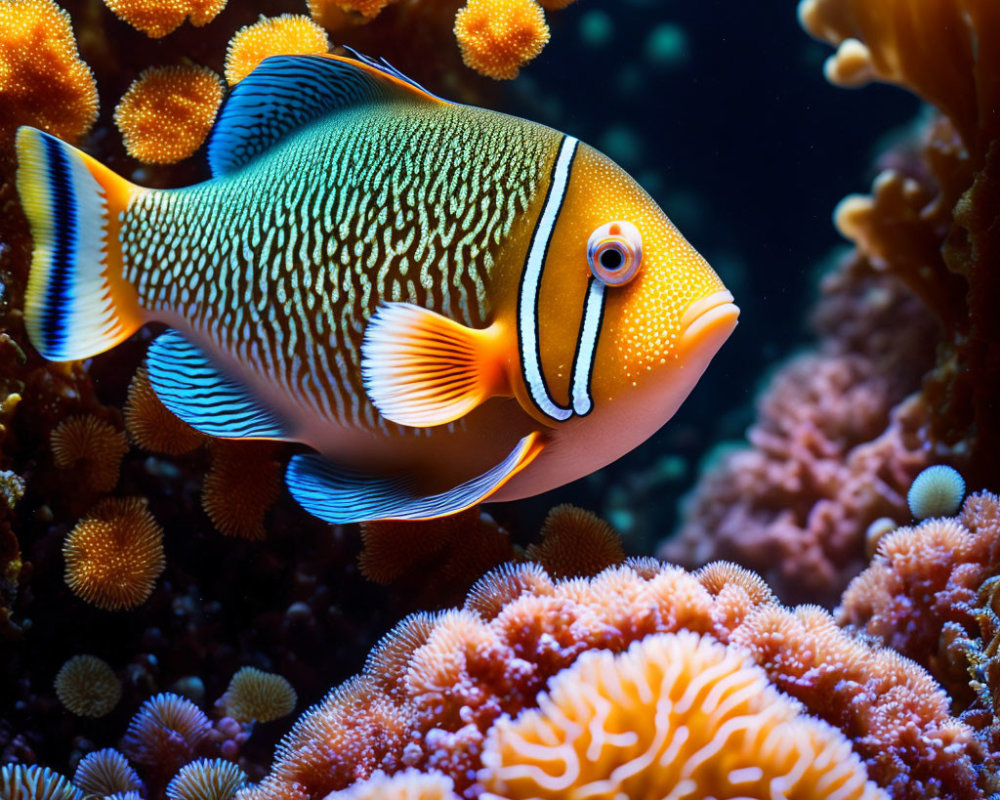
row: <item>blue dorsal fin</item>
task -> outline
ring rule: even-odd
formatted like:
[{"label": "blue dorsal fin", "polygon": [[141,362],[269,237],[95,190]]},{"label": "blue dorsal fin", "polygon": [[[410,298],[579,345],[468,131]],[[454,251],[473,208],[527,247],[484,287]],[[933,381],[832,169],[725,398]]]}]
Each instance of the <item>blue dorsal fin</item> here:
[{"label": "blue dorsal fin", "polygon": [[318,455],[297,455],[292,458],[286,472],[286,482],[293,497],[311,514],[333,524],[343,524],[388,519],[419,520],[451,515],[484,501],[533,460],[544,447],[539,434],[532,433],[520,440],[508,456],[485,472],[445,492],[432,495],[417,494],[408,479],[359,473],[338,466]]},{"label": "blue dorsal fin", "polygon": [[176,330],[168,330],[154,341],[147,354],[150,381],[157,395],[167,408],[183,421],[204,434],[225,438],[288,439],[288,434],[277,415],[259,403],[245,387],[222,373],[205,353]]},{"label": "blue dorsal fin", "polygon": [[302,125],[331,113],[363,104],[405,98],[417,101],[447,104],[386,63],[363,57],[359,60],[332,55],[283,55],[267,58],[231,90],[222,108],[208,143],[208,159],[212,174],[216,177],[234,171]]}]

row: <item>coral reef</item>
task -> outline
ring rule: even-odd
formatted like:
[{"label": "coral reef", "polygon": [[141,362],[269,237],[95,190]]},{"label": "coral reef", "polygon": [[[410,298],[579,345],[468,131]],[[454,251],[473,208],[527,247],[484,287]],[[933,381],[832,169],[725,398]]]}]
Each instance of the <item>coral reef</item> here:
[{"label": "coral reef", "polygon": [[548,42],[550,34],[542,8],[533,0],[469,0],[455,17],[455,34],[461,50],[463,61],[471,68],[489,77],[497,79],[515,79],[520,68],[537,56]]},{"label": "coral reef", "polygon": [[316,799],[382,772],[411,767],[446,775],[458,794],[475,794],[492,779],[482,757],[493,726],[535,707],[546,682],[595,648],[619,654],[651,634],[685,631],[707,637],[750,657],[774,686],[802,704],[803,712],[847,734],[869,777],[895,798],[920,798],[932,791],[941,797],[978,798],[976,762],[979,752],[972,730],[950,716],[944,692],[922,668],[894,653],[846,636],[827,613],[810,606],[791,611],[777,604],[758,579],[733,566],[717,565],[700,576],[647,560],[609,569],[594,578],[553,581],[537,564],[505,568],[484,578],[471,593],[464,609],[407,618],[373,651],[363,672],[334,690],[299,720],[278,748],[276,764],[262,782],[239,792],[240,800]]},{"label": "coral reef", "polygon": [[244,667],[234,674],[220,702],[224,708],[227,715],[239,722],[268,722],[290,714],[295,708],[297,697],[295,690],[287,680],[279,675],[264,672],[252,667]]},{"label": "coral reef", "polygon": [[[922,468],[939,462],[960,467],[972,485],[989,485],[1000,472],[1000,430],[995,413],[1000,383],[1000,327],[990,304],[1000,288],[994,264],[997,251],[997,126],[992,113],[1000,67],[992,49],[1000,34],[987,2],[938,2],[932,11],[915,16],[906,0],[802,0],[798,14],[808,32],[840,48],[827,63],[826,74],[835,83],[857,86],[873,79],[898,84],[932,103],[941,113],[923,124],[919,141],[904,142],[884,158],[870,197],[850,196],[841,203],[834,218],[840,231],[856,245],[855,254],[828,279],[816,320],[822,338],[816,358],[834,368],[828,359],[849,356],[856,373],[837,385],[818,366],[791,365],[772,380],[748,437],[754,449],[730,455],[707,475],[690,502],[679,542],[666,543],[661,554],[691,564],[722,556],[759,568],[784,598],[830,603],[864,563],[864,532],[878,518],[909,522],[902,491]],[[845,411],[859,403],[862,413],[853,421]],[[873,334],[867,343],[855,335],[865,328]],[[940,58],[947,58],[952,69],[940,70]],[[827,415],[813,414],[822,403]]]},{"label": "coral reef", "polygon": [[229,43],[226,55],[225,77],[231,87],[244,78],[266,57],[281,54],[326,54],[330,48],[330,43],[324,30],[307,16],[286,14],[276,18],[260,20],[237,31]]},{"label": "coral reef", "polygon": [[138,776],[121,753],[111,747],[89,753],[80,761],[73,776],[72,782],[87,795],[108,795],[139,791],[144,787]]},{"label": "coral reef", "polygon": [[162,38],[176,29],[188,20],[195,26],[204,26],[213,20],[226,5],[227,0],[139,0],[103,0],[109,9],[124,21],[153,38]]},{"label": "coral reef", "polygon": [[11,800],[82,800],[83,796],[79,789],[75,787],[64,777],[46,768],[41,768],[35,765],[8,764],[0,768],[0,797]]},{"label": "coral reef", "polygon": [[801,714],[799,706],[769,685],[766,673],[735,649],[726,647],[705,636],[686,632],[647,637],[617,656],[607,651],[588,652],[552,679],[536,710],[526,710],[513,719],[500,719],[489,732],[483,752],[480,778],[490,798],[560,798],[599,789],[607,797],[651,798],[695,793],[716,798],[850,798],[883,800],[888,796],[868,781],[864,766],[842,732]]},{"label": "coral reef", "polygon": [[907,502],[914,519],[921,520],[931,517],[948,516],[954,514],[961,504],[965,494],[965,483],[961,475],[954,468],[942,465],[935,465],[924,470],[916,477],[907,495]]},{"label": "coral reef", "polygon": [[90,68],[80,59],[69,15],[52,0],[5,0],[0,6],[0,28],[3,32],[3,46],[0,50],[0,147],[9,148],[18,125],[35,125],[71,142],[91,128],[97,117],[98,99],[96,82]]},{"label": "coral reef", "polygon": [[278,498],[282,488],[283,464],[275,459],[277,447],[271,442],[243,442],[215,440],[208,443],[212,461],[202,487],[202,506],[217,530],[226,535],[259,541],[265,537],[264,515]]},{"label": "coral reef", "polygon": [[114,120],[129,155],[145,163],[172,164],[192,156],[207,138],[223,97],[223,89],[219,77],[210,69],[193,65],[148,68],[131,84],[115,109]]},{"label": "coral reef", "polygon": [[65,662],[56,676],[54,686],[56,693],[62,703],[70,712],[79,716],[92,717],[101,717],[109,713],[117,704],[121,696],[121,683],[109,665],[103,660],[91,655],[82,654],[73,657]]},{"label": "coral reef", "polygon": [[166,787],[165,794],[169,800],[230,800],[238,789],[246,782],[246,775],[235,763],[222,759],[199,759],[182,768]]},{"label": "coral reef", "polygon": [[63,549],[66,565],[65,582],[80,598],[103,609],[112,610],[132,608],[147,599],[165,566],[162,541],[163,531],[148,510],[146,502],[140,498],[113,498],[100,502],[67,536]]},{"label": "coral reef", "polygon": [[50,440],[55,465],[62,470],[74,470],[77,475],[96,492],[107,492],[112,490],[118,482],[121,462],[128,448],[125,435],[110,424],[92,415],[72,417],[60,423],[51,433]]}]

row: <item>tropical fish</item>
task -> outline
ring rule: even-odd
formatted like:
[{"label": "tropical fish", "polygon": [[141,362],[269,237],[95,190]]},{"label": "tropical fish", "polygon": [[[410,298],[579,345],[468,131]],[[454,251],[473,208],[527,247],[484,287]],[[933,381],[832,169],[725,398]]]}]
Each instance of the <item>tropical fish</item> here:
[{"label": "tropical fish", "polygon": [[135,186],[74,147],[26,126],[17,132],[18,188],[35,243],[25,309],[29,338],[45,357],[58,361],[88,358],[118,344],[148,322],[168,325],[147,351],[150,382],[166,406],[182,420],[211,436],[292,441],[312,449],[292,456],[285,477],[291,493],[309,512],[331,523],[450,515],[485,500],[509,500],[536,494],[589,474],[642,443],[672,416],[737,323],[738,309],[717,275],[641,188],[615,163],[575,138],[534,122],[437,98],[384,63],[333,56],[280,56],[267,59],[231,91],[208,142],[209,181],[170,191]]}]

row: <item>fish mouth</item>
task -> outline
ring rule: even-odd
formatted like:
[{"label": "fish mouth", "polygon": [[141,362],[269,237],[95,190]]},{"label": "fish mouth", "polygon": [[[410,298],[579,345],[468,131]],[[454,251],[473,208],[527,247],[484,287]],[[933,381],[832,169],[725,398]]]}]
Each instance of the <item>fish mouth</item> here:
[{"label": "fish mouth", "polygon": [[708,336],[721,335],[724,340],[736,326],[740,312],[739,308],[735,305],[733,295],[727,290],[722,290],[697,300],[688,307],[681,321],[682,334],[679,342],[683,346],[695,344]]}]

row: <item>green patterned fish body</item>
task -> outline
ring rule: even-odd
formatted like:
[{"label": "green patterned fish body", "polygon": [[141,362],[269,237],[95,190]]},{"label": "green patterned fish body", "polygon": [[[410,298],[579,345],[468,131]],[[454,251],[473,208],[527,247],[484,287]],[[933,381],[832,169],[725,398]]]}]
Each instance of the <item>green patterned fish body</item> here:
[{"label": "green patterned fish body", "polygon": [[[29,334],[44,356],[62,360],[88,357],[114,346],[149,321],[169,325],[147,352],[150,379],[159,397],[178,417],[210,436],[298,441],[316,452],[293,456],[286,476],[291,493],[311,512],[334,523],[384,518],[427,518],[456,512],[486,498],[530,495],[585,474],[638,444],[670,416],[735,324],[737,312],[720,281],[643,191],[614,164],[576,139],[535,123],[435,98],[386,66],[332,56],[269,58],[231,92],[209,143],[210,180],[181,190],[149,190],[131,184],[79,151],[32,128],[18,131],[18,186],[36,243],[26,305]],[[630,423],[616,430],[615,416]]]}]

